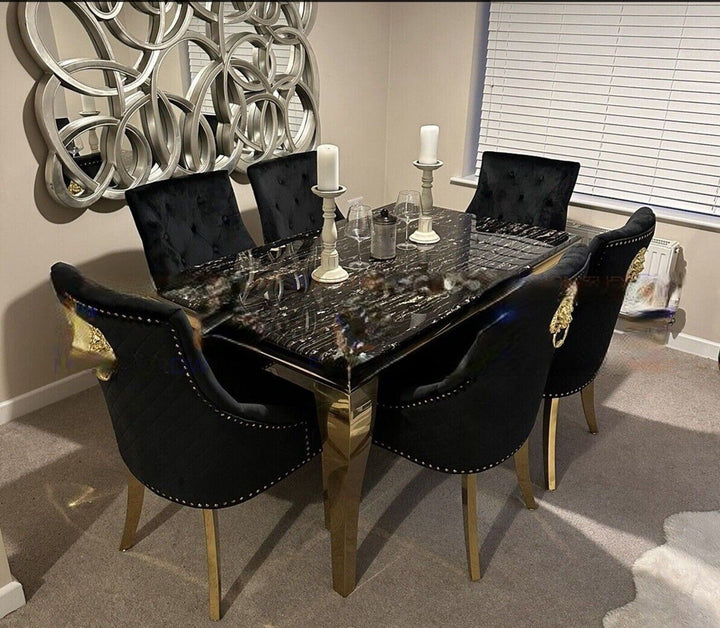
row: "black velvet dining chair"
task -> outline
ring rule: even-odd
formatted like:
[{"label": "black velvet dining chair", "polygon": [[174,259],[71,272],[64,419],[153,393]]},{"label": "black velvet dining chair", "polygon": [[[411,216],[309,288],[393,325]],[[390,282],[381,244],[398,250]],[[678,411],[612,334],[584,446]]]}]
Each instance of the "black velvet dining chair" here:
[{"label": "black velvet dining chair", "polygon": [[480,217],[494,218],[507,222],[528,224],[563,231],[566,226],[568,206],[580,169],[580,163],[530,155],[489,151],[483,152],[477,189],[466,211]]},{"label": "black velvet dining chair", "polygon": [[565,292],[586,267],[589,252],[583,244],[571,248],[554,267],[544,273],[526,277],[523,285],[507,297],[499,300],[478,318],[474,317],[392,366],[380,376],[376,420],[373,433],[374,443],[425,467],[441,472],[461,475],[466,547],[470,579],[481,578],[477,534],[476,492],[477,473],[495,467],[513,455],[519,485],[527,508],[536,509],[529,473],[527,439],[534,425],[554,348],[551,324]]},{"label": "black velvet dining chair", "polygon": [[589,430],[594,434],[598,432],[594,403],[594,381],[607,353],[622,304],[628,283],[635,280],[642,269],[646,250],[654,235],[656,219],[653,210],[643,206],[633,214],[623,227],[594,236],[589,246],[590,256],[587,275],[578,284],[577,304],[573,313],[573,319],[562,347],[558,348],[553,358],[544,393],[544,459],[546,488],[554,490],[557,484],[555,463],[557,422],[560,398],[580,392],[583,409]]},{"label": "black velvet dining chair", "polygon": [[224,171],[210,171],[151,183],[127,190],[125,196],[141,238],[150,273],[158,290],[163,290],[173,278],[187,268],[248,249],[253,248],[255,244],[242,221],[228,173]]},{"label": "black velvet dining chair", "polygon": [[198,338],[182,309],[175,304],[114,292],[84,278],[73,266],[57,262],[51,269],[52,284],[72,323],[74,346],[99,358],[97,373],[110,416],[120,454],[128,470],[127,514],[120,549],[124,551],[133,546],[146,487],[167,500],[203,511],[208,566],[210,618],[220,619],[220,582],[217,510],[239,504],[255,497],[309,461],[321,449],[313,394],[251,366],[235,351],[226,355],[221,344],[200,346]]},{"label": "black velvet dining chair", "polygon": [[[317,151],[308,151],[261,161],[248,166],[247,175],[256,200],[262,227],[263,236],[266,243],[321,229],[323,225],[322,199],[314,194],[311,189],[317,182]],[[336,207],[336,220],[342,219],[342,215]]]}]

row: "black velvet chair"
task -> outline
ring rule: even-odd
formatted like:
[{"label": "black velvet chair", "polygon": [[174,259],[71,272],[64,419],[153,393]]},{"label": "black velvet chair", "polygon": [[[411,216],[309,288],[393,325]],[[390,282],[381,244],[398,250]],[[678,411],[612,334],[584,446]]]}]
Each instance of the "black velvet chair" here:
[{"label": "black velvet chair", "polygon": [[526,506],[531,509],[536,508],[529,475],[527,439],[534,425],[554,348],[550,325],[568,284],[585,270],[588,257],[587,247],[579,245],[570,249],[556,265],[545,273],[530,276],[518,290],[500,300],[478,318],[474,317],[390,368],[380,376],[378,405],[373,437],[375,443],[420,465],[445,473],[462,474],[462,498],[469,571],[472,581],[480,578],[476,509],[476,474],[496,466],[514,454],[517,476]]},{"label": "black velvet chair", "polygon": [[224,171],[212,171],[155,182],[127,190],[125,196],[141,238],[150,273],[158,290],[163,290],[176,275],[190,267],[251,248],[256,246],[242,222],[228,173]]},{"label": "black velvet chair", "polygon": [[[311,191],[312,186],[317,184],[317,151],[309,151],[258,162],[248,166],[247,175],[255,197],[261,221],[264,240],[268,243],[303,233],[321,229],[323,224],[322,199]],[[342,214],[336,209],[336,220],[342,219]]]},{"label": "black velvet chair", "polygon": [[645,251],[653,238],[655,227],[655,215],[649,207],[642,207],[636,211],[622,228],[597,235],[590,243],[590,258],[587,276],[578,283],[577,304],[573,314],[573,320],[564,343],[555,353],[545,387],[544,420],[544,447],[546,487],[552,490],[556,489],[555,450],[557,419],[560,398],[580,392],[585,416],[591,434],[598,431],[594,407],[594,380],[606,356],[628,283],[634,280],[642,269]]},{"label": "black velvet chair", "polygon": [[120,550],[131,548],[140,517],[145,487],[168,500],[202,510],[205,527],[208,564],[210,617],[220,618],[220,577],[218,557],[217,510],[250,500],[306,463],[321,450],[313,394],[260,370],[247,367],[236,350],[225,356],[221,344],[201,349],[194,331],[179,305],[114,292],[83,278],[74,267],[58,262],[51,269],[51,281],[73,324],[75,342],[103,360],[98,372],[120,453],[129,471],[127,515]]},{"label": "black velvet chair", "polygon": [[577,179],[580,167],[579,163],[521,154],[486,151],[483,154],[477,189],[467,209],[478,217],[489,217],[508,222],[521,223],[559,230],[565,230],[568,206]]}]

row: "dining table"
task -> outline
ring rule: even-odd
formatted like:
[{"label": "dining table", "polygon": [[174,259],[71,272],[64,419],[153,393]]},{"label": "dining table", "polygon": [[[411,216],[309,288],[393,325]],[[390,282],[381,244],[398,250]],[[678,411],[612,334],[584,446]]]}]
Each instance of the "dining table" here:
[{"label": "dining table", "polygon": [[[541,272],[555,264],[567,248],[580,242],[579,236],[531,225],[510,223],[434,206],[433,227],[441,239],[435,244],[397,251],[395,259],[371,261],[369,240],[362,243],[359,256],[369,264],[363,269],[350,271],[348,279],[336,284],[317,283],[310,275],[319,264],[322,244],[320,230],[302,234],[190,268],[175,278],[159,296],[181,305],[200,321],[202,333],[254,351],[284,371],[304,379],[315,394],[322,441],[322,468],[325,523],[330,532],[333,589],[345,597],[355,589],[359,504],[377,404],[378,382],[385,368],[431,342],[442,352],[444,334],[504,298],[522,284],[523,276]],[[338,236],[336,247],[342,264],[358,256],[357,242],[345,236],[343,220],[337,222]],[[242,365],[238,364],[238,377],[242,377]]]}]

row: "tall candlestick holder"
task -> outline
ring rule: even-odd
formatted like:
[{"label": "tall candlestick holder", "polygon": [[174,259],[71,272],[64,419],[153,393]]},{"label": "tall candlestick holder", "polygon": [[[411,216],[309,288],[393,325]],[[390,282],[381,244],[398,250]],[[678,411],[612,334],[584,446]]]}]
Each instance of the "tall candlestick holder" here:
[{"label": "tall candlestick holder", "polygon": [[[88,132],[88,141],[91,152],[97,152],[99,148],[99,139],[97,135],[96,131],[93,126]],[[100,111],[96,110],[86,111],[83,110],[78,113],[83,117],[89,117],[99,115]]]},{"label": "tall candlestick holder", "polygon": [[341,282],[348,278],[349,274],[339,263],[339,256],[336,249],[337,237],[337,230],[335,222],[335,199],[346,192],[347,188],[341,185],[337,190],[320,190],[316,184],[311,189],[313,193],[323,199],[323,227],[321,237],[322,241],[321,264],[312,273],[312,278],[321,283],[336,283]]},{"label": "tall candlestick holder", "polygon": [[438,242],[440,239],[439,235],[433,230],[431,211],[433,207],[432,189],[433,179],[433,171],[439,168],[444,164],[441,160],[433,164],[425,164],[415,160],[412,164],[422,171],[421,212],[419,218],[417,230],[410,235],[409,239],[413,242],[419,244],[432,244]]}]

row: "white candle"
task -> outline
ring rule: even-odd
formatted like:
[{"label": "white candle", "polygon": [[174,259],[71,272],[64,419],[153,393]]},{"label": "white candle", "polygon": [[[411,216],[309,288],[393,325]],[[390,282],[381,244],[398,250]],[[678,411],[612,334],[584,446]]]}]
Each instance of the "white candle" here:
[{"label": "white candle", "polygon": [[420,130],[420,154],[418,160],[419,163],[426,164],[433,164],[437,163],[437,152],[439,131],[439,127],[436,125],[423,125]]},{"label": "white candle", "polygon": [[91,96],[82,94],[81,96],[82,108],[83,112],[91,112],[96,111],[94,98]]},{"label": "white candle", "polygon": [[317,147],[317,184],[319,190],[328,191],[333,191],[339,189],[339,161],[338,146],[328,144],[324,144]]}]

